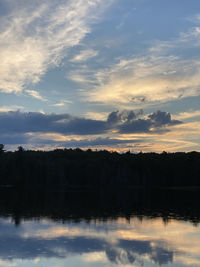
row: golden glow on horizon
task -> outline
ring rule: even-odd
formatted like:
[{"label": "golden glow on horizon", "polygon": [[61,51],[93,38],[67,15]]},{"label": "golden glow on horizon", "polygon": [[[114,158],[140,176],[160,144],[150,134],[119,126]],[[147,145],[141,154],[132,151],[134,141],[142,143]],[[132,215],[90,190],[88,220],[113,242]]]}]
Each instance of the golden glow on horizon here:
[{"label": "golden glow on horizon", "polygon": [[[27,135],[33,138],[39,138],[42,140],[50,140],[58,142],[63,142],[63,145],[58,145],[54,147],[60,148],[69,147],[79,147],[83,149],[104,150],[105,149],[109,151],[125,152],[128,150],[132,150],[135,152],[156,152],[160,153],[164,150],[168,152],[185,151],[200,150],[199,140],[200,122],[198,121],[192,121],[168,127],[170,130],[162,133],[151,132],[147,133],[121,134],[114,130],[109,133],[109,139],[107,133],[96,135],[66,135],[54,133],[28,133]],[[94,145],[90,146],[89,143],[95,141],[96,139],[103,140],[104,138],[109,140],[110,139],[118,140],[120,144],[117,144],[117,141],[108,145]],[[46,145],[45,147],[37,148],[43,150],[50,150],[54,148],[52,145]],[[191,118],[191,114],[181,115],[182,116]],[[85,141],[89,145],[82,146]],[[120,142],[121,141],[128,141],[126,142]]]}]

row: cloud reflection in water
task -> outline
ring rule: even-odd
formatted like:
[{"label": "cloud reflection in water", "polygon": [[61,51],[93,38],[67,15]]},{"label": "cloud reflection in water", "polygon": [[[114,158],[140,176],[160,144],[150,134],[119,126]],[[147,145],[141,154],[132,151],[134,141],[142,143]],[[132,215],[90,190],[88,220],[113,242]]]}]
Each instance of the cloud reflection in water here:
[{"label": "cloud reflection in water", "polygon": [[[14,264],[16,266],[22,266],[19,260],[33,262],[35,266],[41,266],[43,260],[48,261],[50,267],[52,261],[64,262],[67,267],[69,261],[73,259],[76,263],[81,261],[81,266],[87,263],[92,265],[105,266],[110,262],[114,265],[126,266],[149,266],[147,265],[156,266],[164,265],[176,266],[177,262],[180,266],[190,266],[191,261],[199,264],[199,251],[197,243],[200,241],[200,235],[196,233],[198,228],[189,223],[173,220],[168,225],[164,225],[162,219],[146,219],[141,222],[137,218],[132,218],[129,223],[120,218],[115,221],[100,222],[96,221],[89,224],[82,222],[77,223],[73,222],[64,224],[47,221],[36,222],[28,221],[24,222],[16,228],[12,223],[7,220],[1,220],[0,225],[1,231],[0,236],[1,240],[0,247],[0,257],[4,267],[6,262]],[[182,236],[179,235],[182,230]],[[182,265],[181,262],[186,262]]]}]

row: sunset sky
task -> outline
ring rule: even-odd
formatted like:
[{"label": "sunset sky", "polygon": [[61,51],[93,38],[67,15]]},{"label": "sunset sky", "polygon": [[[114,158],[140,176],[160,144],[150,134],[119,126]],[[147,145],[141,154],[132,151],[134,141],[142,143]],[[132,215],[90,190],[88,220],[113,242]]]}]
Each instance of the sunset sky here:
[{"label": "sunset sky", "polygon": [[143,151],[167,152],[200,150],[200,0],[43,0],[0,0],[0,143],[6,144],[6,150],[14,150],[20,145],[28,149],[50,149],[68,147],[74,147],[136,152]]}]

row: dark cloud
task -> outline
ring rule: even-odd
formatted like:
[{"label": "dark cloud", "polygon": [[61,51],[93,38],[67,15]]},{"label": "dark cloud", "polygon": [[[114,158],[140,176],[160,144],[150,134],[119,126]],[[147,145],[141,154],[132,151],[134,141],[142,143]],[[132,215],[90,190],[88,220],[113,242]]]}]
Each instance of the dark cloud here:
[{"label": "dark cloud", "polygon": [[107,119],[107,123],[110,125],[116,125],[125,123],[129,123],[135,120],[141,115],[143,114],[143,110],[139,110],[138,112],[135,112],[131,110],[125,110],[121,112],[119,111],[114,111],[109,114]]},{"label": "dark cloud", "polygon": [[[108,135],[113,130],[120,133],[146,133],[167,131],[169,126],[175,125],[181,123],[180,121],[172,120],[170,113],[159,111],[153,113],[144,118],[142,110],[135,112],[132,110],[126,110],[122,111],[114,111],[110,113],[105,121],[99,120],[76,117],[69,114],[44,114],[37,112],[32,112],[26,113],[18,111],[0,112],[0,143],[9,144],[22,144],[33,143],[54,144],[63,145],[59,142],[55,142],[51,140],[42,140],[36,137],[38,133],[54,133],[66,135],[98,135],[103,134]],[[136,140],[121,140],[106,138],[100,138],[93,140],[84,140],[77,143],[77,141],[70,141],[69,143],[62,144],[67,146],[78,146],[82,147],[86,146],[111,145],[115,145],[125,143],[132,143]],[[29,133],[33,133],[33,135],[29,135]]]},{"label": "dark cloud", "polygon": [[159,132],[168,131],[167,127],[178,124],[183,123],[180,121],[171,119],[171,114],[166,112],[158,111],[157,111],[147,116],[149,117],[145,118],[147,119],[139,119],[141,118],[130,120],[126,120],[122,125],[121,123],[118,127],[120,133],[132,133],[139,132],[137,133],[148,132]]},{"label": "dark cloud", "polygon": [[14,112],[14,111],[8,112],[0,112],[0,133],[3,134],[15,133],[15,134],[19,133],[38,132],[45,133],[52,132],[50,133],[73,134],[86,135],[91,134],[100,134],[104,132],[106,126],[104,121],[93,120],[89,119],[81,118],[74,117],[68,114],[44,114],[36,112],[23,113],[19,111]]},{"label": "dark cloud", "polygon": [[90,135],[101,134],[108,130],[106,123],[103,121],[95,120],[80,118],[74,118],[69,121],[65,122],[59,122],[57,123],[61,125],[57,125],[58,129],[61,133],[73,134],[84,135]]},{"label": "dark cloud", "polygon": [[27,135],[23,133],[19,134],[21,133],[15,134],[16,133],[11,134],[13,133],[10,133],[6,134],[0,134],[0,143],[5,144],[15,145],[18,144],[28,144],[32,141],[31,140],[30,136]]},{"label": "dark cloud", "polygon": [[180,121],[176,120],[172,120],[171,117],[170,113],[160,111],[156,111],[158,112],[155,112],[149,115],[148,117],[154,127],[162,127],[166,125],[173,125],[181,123]]},{"label": "dark cloud", "polygon": [[150,120],[140,119],[130,122],[127,122],[118,126],[119,132],[122,133],[136,133],[149,132],[151,127],[151,125],[152,125]]}]

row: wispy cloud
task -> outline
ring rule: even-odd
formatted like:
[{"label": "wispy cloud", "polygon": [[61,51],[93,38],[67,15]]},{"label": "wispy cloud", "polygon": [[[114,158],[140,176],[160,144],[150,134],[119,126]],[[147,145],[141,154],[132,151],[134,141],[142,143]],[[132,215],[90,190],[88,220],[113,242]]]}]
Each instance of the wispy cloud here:
[{"label": "wispy cloud", "polygon": [[67,106],[67,105],[72,103],[72,101],[68,100],[65,100],[61,101],[59,103],[53,104],[53,106],[58,107],[62,107]]},{"label": "wispy cloud", "polygon": [[187,111],[175,114],[174,117],[179,120],[195,119],[198,117],[200,117],[200,110],[189,110]]},{"label": "wispy cloud", "polygon": [[11,6],[9,14],[1,19],[0,34],[0,90],[7,93],[14,92],[20,92],[28,85],[37,83],[50,67],[57,66],[68,53],[68,49],[80,43],[83,38],[91,31],[91,24],[95,22],[98,16],[108,5],[112,1],[86,0],[65,0],[60,2],[53,0],[38,1],[36,0],[30,3],[30,1],[16,0],[14,4],[13,1],[5,0]]},{"label": "wispy cloud", "polygon": [[9,106],[1,106],[0,108],[0,112],[6,112],[19,110],[23,110],[25,108],[23,106],[13,105]]},{"label": "wispy cloud", "polygon": [[99,101],[105,103],[132,103],[145,106],[154,102],[164,102],[177,99],[199,95],[200,77],[200,60],[194,59],[192,60],[182,59],[176,56],[159,56],[152,55],[129,59],[121,59],[118,64],[114,65],[108,69],[100,71],[96,74],[96,78],[99,84],[97,85],[95,89],[88,92],[88,99],[91,101]]},{"label": "wispy cloud", "polygon": [[40,93],[34,90],[25,90],[26,94],[27,93],[34,98],[38,99],[42,101],[48,101],[46,99],[39,94]]},{"label": "wispy cloud", "polygon": [[89,49],[85,50],[83,50],[77,55],[73,57],[70,61],[76,63],[76,62],[80,62],[87,61],[89,59],[94,57],[98,55],[100,53],[97,50]]},{"label": "wispy cloud", "polygon": [[191,56],[191,52],[200,47],[200,26],[190,28],[187,32],[182,32],[174,39],[163,41],[158,40],[152,42],[147,49],[140,54],[127,57],[121,57],[115,58],[114,63],[108,64],[105,68],[94,70],[85,69],[83,68],[75,70],[70,78],[74,81],[81,84],[82,88],[86,88],[83,96],[85,100],[93,102],[99,102],[108,105],[116,106],[135,105],[144,107],[151,104],[162,103],[169,101],[200,95],[200,58],[195,52],[195,56]]}]

